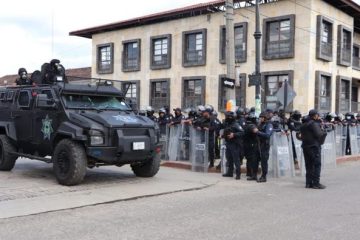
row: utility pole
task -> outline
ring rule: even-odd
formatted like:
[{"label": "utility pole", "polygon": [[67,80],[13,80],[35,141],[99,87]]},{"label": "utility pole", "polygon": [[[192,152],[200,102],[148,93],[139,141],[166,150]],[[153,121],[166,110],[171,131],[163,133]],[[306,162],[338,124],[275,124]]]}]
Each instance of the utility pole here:
[{"label": "utility pole", "polygon": [[[226,0],[225,4],[226,6],[226,54],[227,74],[227,78],[235,80],[235,55],[234,34],[234,7],[233,0]],[[230,89],[228,87],[226,97],[227,101],[233,101],[233,109],[236,105],[235,94],[235,81],[234,83],[234,87]],[[234,109],[230,110],[233,111]]]},{"label": "utility pole", "polygon": [[255,86],[255,104],[256,114],[258,117],[261,111],[261,94],[260,89],[261,85],[260,60],[260,42],[262,34],[261,35],[260,26],[260,21],[259,4],[259,0],[256,0],[255,11],[256,9],[256,27],[255,29],[254,36],[256,44],[255,49],[256,53],[255,66],[255,76],[257,76],[258,80]]}]

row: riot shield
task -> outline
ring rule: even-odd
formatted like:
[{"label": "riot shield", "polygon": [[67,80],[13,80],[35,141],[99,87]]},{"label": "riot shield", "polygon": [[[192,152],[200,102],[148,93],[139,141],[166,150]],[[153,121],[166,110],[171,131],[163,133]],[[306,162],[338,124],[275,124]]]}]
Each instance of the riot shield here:
[{"label": "riot shield", "polygon": [[163,160],[169,160],[167,153],[168,138],[169,134],[169,128],[165,125],[161,125],[160,127],[159,125],[160,131],[160,137],[159,142],[161,146],[160,159]]},{"label": "riot shield", "polygon": [[322,169],[325,169],[332,168],[336,167],[336,147],[335,149],[336,142],[335,131],[330,131],[329,133],[328,131],[324,144],[322,145],[321,152],[321,157]]},{"label": "riot shield", "polygon": [[303,153],[301,145],[302,145],[302,141],[298,139],[296,135],[298,133],[294,131],[291,133],[292,135],[294,146],[296,153],[297,160],[299,165],[301,174],[302,174],[303,169],[302,167],[304,163],[303,161],[304,161]]},{"label": "riot shield", "polygon": [[181,123],[180,128],[178,147],[177,160],[185,161],[189,161],[190,159],[190,128],[192,128],[192,126],[188,124],[182,124]]},{"label": "riot shield", "polygon": [[360,125],[359,125],[355,128],[357,128],[357,140],[359,153],[360,155]]},{"label": "riot shield", "polygon": [[181,129],[180,125],[172,125],[174,126],[170,126],[168,130],[168,146],[167,151],[168,155],[168,159],[172,161],[176,161],[178,156],[179,148],[179,139],[181,131]]},{"label": "riot shield", "polygon": [[355,126],[349,126],[349,131],[350,143],[351,153],[352,155],[356,155],[359,154],[357,139],[357,127]]},{"label": "riot shield", "polygon": [[192,127],[190,127],[190,160],[192,168],[192,171],[201,172],[207,172],[208,170],[208,161],[209,133],[208,131],[198,130]]},{"label": "riot shield", "polygon": [[295,176],[294,162],[293,159],[291,142],[288,136],[284,134],[279,132],[280,133],[273,133],[272,156],[275,166],[275,176],[278,177],[291,177]]},{"label": "riot shield", "polygon": [[[223,138],[221,138],[220,147],[220,151],[221,167],[221,172],[222,174],[226,174],[228,171],[228,165],[226,157],[226,150],[225,139]],[[221,130],[220,131],[220,136],[222,136],[224,131],[223,129]]]},{"label": "riot shield", "polygon": [[276,175],[275,171],[277,163],[276,164],[276,159],[273,155],[274,147],[273,148],[274,136],[275,133],[271,136],[270,141],[270,148],[269,152],[268,167],[268,172],[267,176],[272,177],[276,177]]},{"label": "riot shield", "polygon": [[[344,128],[346,130],[346,127],[344,127],[341,125],[336,125],[335,130],[336,148],[336,156],[338,157],[343,156],[345,155],[346,139],[346,135],[347,135],[346,131],[344,132]],[[345,135],[343,134],[345,133]]]}]

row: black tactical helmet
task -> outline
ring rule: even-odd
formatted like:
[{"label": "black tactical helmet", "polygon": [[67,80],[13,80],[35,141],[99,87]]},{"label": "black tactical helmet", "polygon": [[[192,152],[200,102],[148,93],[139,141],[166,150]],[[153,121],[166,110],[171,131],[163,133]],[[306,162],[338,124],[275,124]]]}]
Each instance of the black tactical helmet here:
[{"label": "black tactical helmet", "polygon": [[251,107],[250,109],[250,113],[255,112],[256,108],[255,110],[255,107]]},{"label": "black tactical helmet", "polygon": [[200,113],[204,111],[205,109],[206,108],[202,105],[198,105],[197,107],[197,111]]},{"label": "black tactical helmet", "polygon": [[236,111],[236,115],[240,116],[244,115],[244,111],[245,112],[243,108],[239,107],[238,107]]},{"label": "black tactical helmet", "polygon": [[27,72],[28,71],[24,68],[19,68],[18,73],[18,75],[20,75],[25,72],[26,74]]},{"label": "black tactical helmet", "polygon": [[259,116],[259,118],[263,118],[262,117],[266,119],[268,118],[268,114],[265,112],[261,112]]},{"label": "black tactical helmet", "polygon": [[207,112],[212,113],[214,111],[214,107],[211,105],[208,104],[204,106],[205,110],[203,111],[209,111]]},{"label": "black tactical helmet", "polygon": [[225,118],[235,118],[236,117],[234,112],[232,111],[228,111],[226,112],[225,113]]}]

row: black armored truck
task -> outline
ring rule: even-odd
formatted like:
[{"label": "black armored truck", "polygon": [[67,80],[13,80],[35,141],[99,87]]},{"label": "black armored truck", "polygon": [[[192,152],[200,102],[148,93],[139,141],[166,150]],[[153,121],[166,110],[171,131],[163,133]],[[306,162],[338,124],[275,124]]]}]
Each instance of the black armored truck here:
[{"label": "black armored truck", "polygon": [[68,83],[59,77],[51,83],[43,84],[22,85],[0,88],[0,171],[9,171],[13,168],[18,157],[24,157],[39,160],[53,164],[53,170],[59,183],[65,185],[75,185],[80,183],[85,176],[87,167],[92,168],[107,165],[122,166],[129,163],[135,175],[141,177],[153,177],[158,172],[160,165],[159,155],[161,148],[159,144],[159,130],[156,124],[147,117],[136,115],[126,100],[124,93],[113,86],[113,81],[99,80],[92,84],[78,84]]}]

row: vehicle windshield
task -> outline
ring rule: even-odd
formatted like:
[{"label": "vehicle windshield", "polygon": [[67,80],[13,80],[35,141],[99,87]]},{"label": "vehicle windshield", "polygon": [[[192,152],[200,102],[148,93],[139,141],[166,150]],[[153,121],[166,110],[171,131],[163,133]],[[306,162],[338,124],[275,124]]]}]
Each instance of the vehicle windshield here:
[{"label": "vehicle windshield", "polygon": [[122,110],[127,111],[132,109],[125,103],[125,102],[123,98],[116,97],[112,96],[103,96],[83,95],[67,94],[62,96],[64,103],[66,108],[73,109],[85,109],[108,110]]}]

